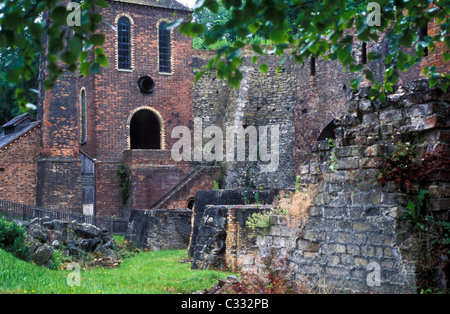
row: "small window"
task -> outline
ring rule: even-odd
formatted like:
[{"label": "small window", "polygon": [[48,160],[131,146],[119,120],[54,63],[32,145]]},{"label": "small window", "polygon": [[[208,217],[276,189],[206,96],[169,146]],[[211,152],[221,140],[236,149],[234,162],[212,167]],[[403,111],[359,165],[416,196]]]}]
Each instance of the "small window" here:
[{"label": "small window", "polygon": [[122,16],[118,21],[118,67],[120,69],[131,69],[131,24],[128,18]]},{"label": "small window", "polygon": [[171,36],[170,31],[167,27],[167,23],[163,22],[159,25],[159,73],[171,73]]},{"label": "small window", "polygon": [[87,139],[87,123],[86,118],[87,120],[86,109],[86,93],[84,89],[81,92],[81,143],[86,143]]},{"label": "small window", "polygon": [[315,76],[316,74],[316,60],[314,56],[311,56],[310,61],[310,74],[311,76]]},{"label": "small window", "polygon": [[367,64],[367,43],[365,42],[362,43],[361,56],[361,64]]}]

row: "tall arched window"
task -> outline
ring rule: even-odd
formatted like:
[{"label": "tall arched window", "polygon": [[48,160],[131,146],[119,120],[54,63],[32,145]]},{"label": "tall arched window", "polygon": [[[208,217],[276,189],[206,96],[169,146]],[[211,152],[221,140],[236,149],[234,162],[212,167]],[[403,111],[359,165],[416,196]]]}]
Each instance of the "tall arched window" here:
[{"label": "tall arched window", "polygon": [[161,22],[159,26],[159,73],[172,73],[171,66],[171,36],[170,31],[167,27],[167,23]]},{"label": "tall arched window", "polygon": [[87,140],[87,130],[86,111],[86,93],[84,89],[82,89],[81,94],[81,143],[85,143]]},{"label": "tall arched window", "polygon": [[118,21],[117,29],[118,33],[118,69],[124,69],[131,70],[131,25],[130,20],[126,17],[121,17]]}]

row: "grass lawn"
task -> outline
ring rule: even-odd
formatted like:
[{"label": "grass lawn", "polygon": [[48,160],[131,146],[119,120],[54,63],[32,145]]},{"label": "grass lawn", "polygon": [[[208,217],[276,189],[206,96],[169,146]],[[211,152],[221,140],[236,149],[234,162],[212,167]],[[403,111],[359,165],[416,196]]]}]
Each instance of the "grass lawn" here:
[{"label": "grass lawn", "polygon": [[72,287],[67,284],[67,276],[72,272],[65,270],[51,270],[28,263],[15,258],[10,254],[0,249],[0,293],[71,294],[119,294],[138,293],[153,294],[176,293],[189,293],[199,290],[208,289],[216,283],[218,279],[226,277],[232,273],[208,270],[190,270],[190,263],[180,263],[179,260],[186,256],[186,250],[180,250],[145,252],[140,253],[133,257],[124,259],[119,268],[110,269],[98,268],[91,270],[81,271],[81,285]]}]

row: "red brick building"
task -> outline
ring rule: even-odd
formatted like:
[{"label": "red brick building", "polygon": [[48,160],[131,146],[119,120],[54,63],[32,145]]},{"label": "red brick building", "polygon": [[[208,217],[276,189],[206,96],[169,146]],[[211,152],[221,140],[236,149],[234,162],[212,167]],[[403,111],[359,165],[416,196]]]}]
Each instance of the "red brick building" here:
[{"label": "red brick building", "polygon": [[[175,1],[126,0],[122,1],[108,1],[109,8],[98,9],[105,22],[99,32],[105,34],[106,39],[103,47],[109,59],[109,68],[102,68],[101,73],[85,78],[66,73],[51,91],[42,91],[37,118],[42,121],[41,153],[38,162],[37,205],[48,208],[79,212],[83,208],[84,213],[102,216],[124,216],[124,209],[149,209],[164,196],[183,193],[182,199],[173,198],[164,202],[165,208],[186,207],[199,185],[203,188],[212,188],[218,170],[200,171],[190,162],[174,162],[169,150],[175,140],[171,139],[171,130],[176,126],[187,126],[191,128],[193,123],[192,102],[193,73],[191,66],[192,48],[191,39],[182,35],[176,30],[168,30],[164,28],[166,22],[175,17],[185,17],[190,13],[189,9]],[[126,191],[122,193],[118,171],[120,164],[128,171],[131,185],[123,187]],[[175,191],[181,182],[184,193]],[[128,206],[124,206],[127,197],[129,193]],[[45,70],[45,62],[41,64]]]}]

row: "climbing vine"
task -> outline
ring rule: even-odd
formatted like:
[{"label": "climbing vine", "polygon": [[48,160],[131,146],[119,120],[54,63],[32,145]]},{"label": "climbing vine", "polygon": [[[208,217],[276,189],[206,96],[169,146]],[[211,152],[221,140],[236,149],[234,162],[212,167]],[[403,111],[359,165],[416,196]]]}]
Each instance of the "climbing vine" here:
[{"label": "climbing vine", "polygon": [[398,143],[393,154],[386,156],[378,181],[384,186],[391,180],[399,190],[409,195],[408,203],[401,219],[406,229],[411,231],[415,239],[417,255],[415,256],[417,277],[417,285],[420,293],[428,293],[445,292],[443,285],[439,282],[443,275],[450,276],[450,223],[438,215],[434,214],[429,207],[427,201],[430,191],[423,189],[423,182],[429,182],[439,179],[436,175],[450,167],[450,155],[441,147],[420,155],[418,146],[408,143]]},{"label": "climbing vine", "polygon": [[117,170],[118,176],[119,174],[120,184],[120,190],[122,194],[122,200],[124,205],[126,204],[130,196],[131,188],[131,182],[129,169],[123,164],[120,164]]}]

